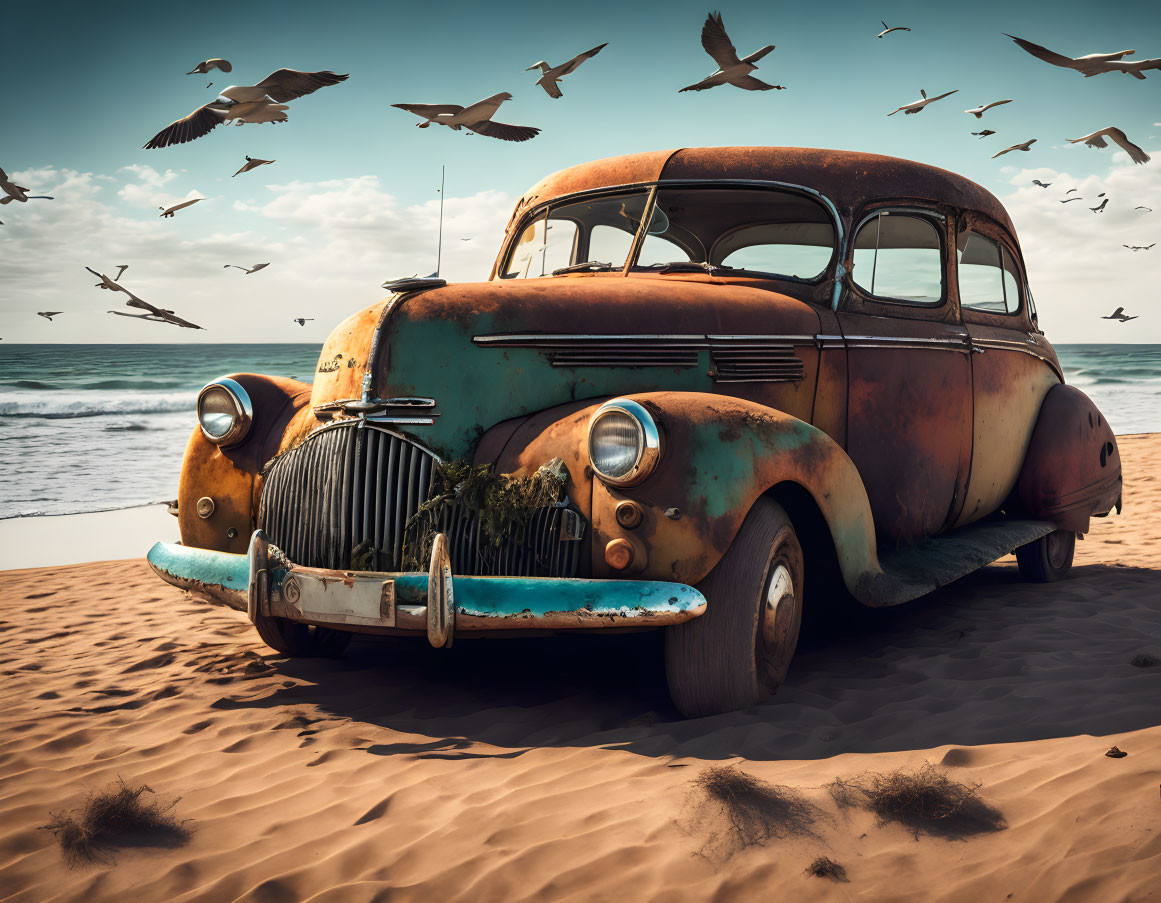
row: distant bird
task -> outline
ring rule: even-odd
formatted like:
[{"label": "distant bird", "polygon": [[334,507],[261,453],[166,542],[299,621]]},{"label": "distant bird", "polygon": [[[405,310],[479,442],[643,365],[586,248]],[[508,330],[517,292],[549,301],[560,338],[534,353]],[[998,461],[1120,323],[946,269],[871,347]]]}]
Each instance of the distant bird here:
[{"label": "distant bird", "polygon": [[[114,283],[119,281],[125,270],[129,269],[129,265],[118,265],[119,267],[117,275],[110,280]],[[110,290],[111,286],[103,281],[95,284],[95,286],[101,289]]]},{"label": "distant bird", "polygon": [[1124,245],[1122,246],[1134,252],[1139,251],[1148,250],[1155,246],[1156,243],[1153,243],[1147,246],[1134,246]]},{"label": "distant bird", "polygon": [[1068,198],[1060,201],[1060,203],[1065,204],[1074,201],[1083,200],[1083,197],[1077,196],[1078,197]]},{"label": "distant bird", "polygon": [[1102,198],[1105,197],[1106,193],[1104,192],[1102,192],[1097,195],[1098,198]]},{"label": "distant bird", "polygon": [[434,123],[458,130],[465,128],[472,132],[503,140],[519,142],[529,140],[540,133],[540,128],[511,125],[492,121],[491,117],[496,113],[502,103],[513,98],[510,93],[504,92],[484,99],[466,107],[449,104],[392,104],[392,106],[419,116],[425,120],[416,125],[420,128],[426,128]]},{"label": "distant bird", "polygon": [[52,322],[53,317],[64,312],[62,311],[43,311],[37,313],[38,316],[46,319]]},{"label": "distant bird", "polygon": [[30,199],[55,199],[50,196],[32,196],[27,193],[30,189],[19,186],[10,181],[3,169],[0,169],[0,190],[2,190],[5,196],[0,199],[0,205],[5,205],[14,201],[25,203]]},{"label": "distant bird", "polygon": [[983,113],[992,108],[1001,105],[1010,103],[1013,101],[1009,99],[1005,100],[1001,100],[988,103],[972,109],[965,110],[964,112],[973,115],[978,119],[982,118]]},{"label": "distant bird", "polygon": [[535,83],[542,87],[550,97],[555,98],[563,97],[558,84],[564,76],[572,73],[585,61],[597,55],[608,43],[604,43],[574,57],[570,60],[558,66],[553,67],[543,60],[535,63],[524,71],[540,70],[542,74],[540,79]]},{"label": "distant bird", "polygon": [[925,91],[921,89],[921,93],[922,99],[904,105],[886,115],[890,116],[901,111],[907,115],[919,113],[929,104],[944,98],[952,94],[957,93],[958,89],[941,94],[934,97],[928,98]]},{"label": "distant bird", "polygon": [[971,135],[981,137],[986,137],[997,133],[993,130],[986,129],[979,132],[972,132]]},{"label": "distant bird", "polygon": [[1099,206],[1093,208],[1089,208],[1092,212],[1097,213],[1103,212],[1108,203],[1109,199],[1105,198]]},{"label": "distant bird", "polygon": [[1088,77],[1117,71],[1144,80],[1143,70],[1161,69],[1161,58],[1145,60],[1124,62],[1121,58],[1135,53],[1135,49],[1103,54],[1096,53],[1077,58],[1073,58],[1062,55],[1029,41],[1006,34],[1028,53],[1050,64],[1077,71]]},{"label": "distant bird", "polygon": [[178,317],[172,310],[159,308],[139,298],[106,275],[100,273],[86,266],[85,269],[100,279],[103,287],[108,289],[125,293],[130,299],[125,303],[130,307],[147,311],[142,314],[135,314],[112,310],[106,312],[125,317],[137,318],[153,322],[166,323],[186,328],[199,329],[204,328]]},{"label": "distant bird", "polygon": [[246,275],[256,272],[269,266],[271,264],[267,263],[258,263],[249,268],[235,265],[224,265],[223,268],[238,268],[243,270]]},{"label": "distant bird", "polygon": [[294,318],[291,320],[301,326],[304,326],[306,322],[315,320],[312,318],[307,318],[300,317]]},{"label": "distant bird", "polygon": [[1078,190],[1078,189],[1074,187],[1069,189],[1066,192],[1066,194],[1069,194]]},{"label": "distant bird", "polygon": [[1033,179],[1032,184],[1045,189],[1049,187],[1053,183],[1044,183],[1038,179]]},{"label": "distant bird", "polygon": [[212,81],[208,83],[207,82],[206,88],[212,87],[213,83]]},{"label": "distant bird", "polygon": [[461,238],[460,240],[464,242],[467,242],[472,240],[471,236],[467,238]]},{"label": "distant bird", "polygon": [[172,123],[156,135],[145,145],[145,149],[154,149],[187,142],[203,136],[222,122],[252,123],[283,122],[287,120],[285,102],[307,95],[323,87],[335,85],[347,79],[348,75],[338,75],[331,71],[305,72],[289,69],[279,69],[255,86],[231,86],[224,89],[216,100],[204,105],[183,118]]},{"label": "distant bird", "polygon": [[1104,148],[1108,146],[1105,137],[1109,138],[1127,152],[1135,164],[1143,164],[1152,159],[1144,150],[1130,141],[1121,129],[1109,126],[1077,139],[1068,139],[1069,143],[1077,143],[1084,142],[1087,146],[1095,148]]},{"label": "distant bird", "polygon": [[203,74],[207,73],[212,69],[219,69],[224,72],[228,73],[232,71],[232,65],[229,61],[219,58],[213,58],[200,63],[192,70],[186,74]]},{"label": "distant bird", "polygon": [[231,177],[248,172],[262,165],[272,164],[276,160],[264,160],[245,156],[246,163]]},{"label": "distant bird", "polygon": [[881,20],[884,30],[877,35],[877,38],[882,38],[886,35],[896,31],[905,31],[910,32],[911,28],[901,26],[889,27],[885,21]]},{"label": "distant bird", "polygon": [[176,211],[192,205],[205,198],[195,198],[174,205],[168,208],[161,206],[158,208],[163,211],[160,215],[163,218],[172,218]]},{"label": "distant bird", "polygon": [[1138,210],[1142,210],[1148,212],[1152,212],[1152,208],[1149,208],[1145,206],[1138,206],[1133,209]]},{"label": "distant bird", "polygon": [[1138,318],[1139,315],[1130,316],[1124,315],[1124,307],[1118,307],[1111,315],[1100,317],[1103,319],[1117,320],[1123,322]]},{"label": "distant bird", "polygon": [[993,155],[992,159],[1017,150],[1027,152],[1030,150],[1031,145],[1035,143],[1037,139],[1033,138],[1021,144],[1017,144],[1007,148]]},{"label": "distant bird", "polygon": [[757,67],[756,62],[775,49],[775,45],[767,45],[744,58],[739,59],[736,49],[726,33],[720,13],[710,13],[701,31],[701,42],[704,49],[718,65],[719,69],[699,82],[680,89],[678,93],[689,91],[700,91],[726,84],[752,91],[785,90],[784,86],[768,84],[750,75]]}]

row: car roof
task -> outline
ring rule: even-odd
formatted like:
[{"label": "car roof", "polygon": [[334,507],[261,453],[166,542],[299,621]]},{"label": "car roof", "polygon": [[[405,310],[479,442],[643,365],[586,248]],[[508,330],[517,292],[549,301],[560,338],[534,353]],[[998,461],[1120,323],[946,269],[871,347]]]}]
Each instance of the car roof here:
[{"label": "car roof", "polygon": [[669,180],[733,179],[782,182],[811,188],[828,197],[848,220],[866,201],[878,199],[916,199],[936,202],[982,214],[1002,225],[1015,239],[1015,230],[1002,204],[992,193],[970,180],[946,170],[913,161],[876,154],[824,149],[785,147],[710,147],[657,151],[602,159],[561,170],[541,180],[521,198],[513,217],[552,198],[604,187]]}]

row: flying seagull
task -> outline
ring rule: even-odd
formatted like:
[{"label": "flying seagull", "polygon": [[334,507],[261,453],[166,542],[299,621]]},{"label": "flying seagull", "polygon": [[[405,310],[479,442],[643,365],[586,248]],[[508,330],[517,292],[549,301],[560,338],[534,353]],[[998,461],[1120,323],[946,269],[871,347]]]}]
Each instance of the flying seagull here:
[{"label": "flying seagull", "polygon": [[889,27],[885,21],[881,20],[884,30],[876,36],[881,39],[886,35],[896,31],[905,31],[909,32],[912,30],[908,27],[897,26],[893,27]]},{"label": "flying seagull", "polygon": [[291,320],[299,325],[304,326],[306,322],[315,320],[312,318],[297,317],[299,318],[294,318]]},{"label": "flying seagull", "polygon": [[1108,203],[1109,198],[1105,198],[1098,206],[1093,208],[1089,208],[1092,212],[1097,213],[1103,212]]},{"label": "flying seagull", "polygon": [[61,311],[43,311],[37,313],[38,316],[46,319],[52,322],[53,317],[64,312]]},{"label": "flying seagull", "polygon": [[231,177],[248,172],[262,165],[270,164],[277,161],[273,160],[264,160],[245,156],[246,163]]},{"label": "flying seagull", "polygon": [[1031,145],[1037,141],[1037,139],[1033,138],[1021,144],[1017,144],[1007,148],[993,155],[992,159],[1017,150],[1026,152],[1030,150]]},{"label": "flying seagull", "polygon": [[757,69],[756,62],[775,49],[775,45],[767,45],[744,58],[739,59],[736,49],[726,33],[720,13],[710,13],[701,31],[701,45],[719,66],[718,70],[699,82],[680,89],[679,93],[687,91],[700,91],[724,84],[730,84],[746,90],[785,90],[784,86],[767,84],[749,74]]},{"label": "flying seagull", "polygon": [[1069,194],[1078,190],[1076,187],[1075,187],[1068,189],[1065,194]]},{"label": "flying seagull", "polygon": [[1096,53],[1077,58],[1068,57],[1052,51],[1042,46],[1011,35],[1005,34],[1028,53],[1050,64],[1075,70],[1087,77],[1118,71],[1145,80],[1143,70],[1161,69],[1161,58],[1126,62],[1121,58],[1134,54],[1135,50],[1126,50],[1110,53]]},{"label": "flying seagull", "polygon": [[3,169],[0,169],[0,190],[4,192],[4,197],[0,198],[0,205],[5,205],[15,201],[23,203],[30,199],[54,199],[50,196],[32,196],[27,193],[30,189],[19,186],[10,181]]},{"label": "flying seagull", "polygon": [[[118,265],[119,268],[116,276],[112,278],[111,282],[115,283],[120,280],[125,270],[129,269],[129,265]],[[111,286],[103,281],[95,284],[96,287],[107,290],[111,289]]]},{"label": "flying seagull", "polygon": [[203,74],[207,73],[212,69],[219,69],[224,72],[228,73],[232,71],[232,65],[229,61],[219,58],[213,58],[199,63],[194,69],[186,74]]},{"label": "flying seagull", "polygon": [[925,91],[921,89],[921,99],[904,105],[886,115],[890,116],[901,111],[907,115],[919,113],[929,104],[944,98],[952,94],[957,93],[958,89],[941,94],[934,97],[928,98]]},{"label": "flying seagull", "polygon": [[1142,210],[1148,212],[1152,212],[1152,208],[1149,208],[1145,206],[1138,206],[1133,209],[1138,210]]},{"label": "flying seagull", "polygon": [[981,137],[986,137],[997,133],[993,130],[986,129],[979,132],[972,132],[971,135]]},{"label": "flying seagull", "polygon": [[120,316],[143,319],[152,322],[167,323],[185,328],[200,329],[204,328],[176,316],[172,310],[158,308],[144,301],[108,277],[86,266],[85,269],[100,279],[103,287],[110,290],[123,292],[130,298],[125,304],[130,307],[146,311],[143,315],[111,310],[107,312]]},{"label": "flying seagull", "polygon": [[424,121],[417,124],[418,128],[426,128],[433,123],[447,126],[457,131],[463,128],[479,134],[503,140],[520,142],[528,140],[541,133],[539,128],[513,125],[492,121],[491,117],[496,113],[502,103],[512,99],[512,94],[505,92],[484,99],[467,107],[451,104],[392,104],[392,106],[421,117]]},{"label": "flying seagull", "polygon": [[238,268],[243,270],[246,275],[256,272],[269,266],[269,262],[265,263],[258,263],[249,268],[235,265],[224,265],[223,268]]},{"label": "flying seagull", "polygon": [[287,120],[285,102],[307,95],[323,87],[334,85],[346,80],[349,75],[338,75],[331,71],[305,72],[289,69],[279,69],[255,86],[231,86],[224,89],[216,100],[204,105],[183,118],[172,123],[156,135],[145,145],[145,149],[154,149],[187,142],[203,136],[222,122],[250,123],[283,122]]},{"label": "flying seagull", "polygon": [[1032,184],[1045,189],[1049,187],[1053,183],[1044,183],[1038,179],[1033,179]]},{"label": "flying seagull", "polygon": [[1067,198],[1059,202],[1065,204],[1074,201],[1083,200],[1083,197],[1077,196],[1078,197]]},{"label": "flying seagull", "polygon": [[575,71],[583,62],[596,56],[608,43],[604,43],[576,56],[559,66],[553,67],[543,60],[536,63],[524,71],[540,70],[542,74],[537,84],[544,88],[548,95],[553,98],[559,98],[563,96],[558,84],[563,77]]},{"label": "flying seagull", "polygon": [[1095,148],[1104,148],[1108,146],[1105,137],[1109,138],[1127,152],[1135,164],[1143,164],[1152,159],[1144,150],[1130,141],[1121,129],[1109,126],[1077,139],[1068,139],[1069,143],[1077,143],[1084,142],[1087,146]]},{"label": "flying seagull", "polygon": [[1135,252],[1138,251],[1148,250],[1155,246],[1155,242],[1147,246],[1134,246],[1124,245],[1122,246]]},{"label": "flying seagull", "polygon": [[167,208],[161,205],[159,209],[163,211],[160,215],[163,218],[172,218],[175,212],[205,199],[203,198],[195,198],[177,204]]},{"label": "flying seagull", "polygon": [[1001,100],[988,103],[972,109],[965,110],[964,112],[973,115],[978,119],[982,118],[983,113],[994,107],[1012,102],[1012,100],[1008,99],[1006,100]]},{"label": "flying seagull", "polygon": [[1119,320],[1117,321],[1124,322],[1138,318],[1138,315],[1130,316],[1124,315],[1124,307],[1119,307],[1110,315],[1102,317],[1102,319]]}]

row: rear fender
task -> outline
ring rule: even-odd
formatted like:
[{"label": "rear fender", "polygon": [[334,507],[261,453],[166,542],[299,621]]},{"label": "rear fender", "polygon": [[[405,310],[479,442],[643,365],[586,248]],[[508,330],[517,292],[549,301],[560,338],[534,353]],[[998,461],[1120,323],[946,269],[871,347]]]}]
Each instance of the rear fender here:
[{"label": "rear fender", "polygon": [[1076,387],[1060,384],[1049,390],[1042,404],[1016,487],[1019,503],[1031,517],[1052,522],[1060,529],[1084,533],[1088,531],[1090,517],[1107,515],[1114,506],[1120,511],[1122,487],[1121,460],[1113,431],[1093,402]]}]

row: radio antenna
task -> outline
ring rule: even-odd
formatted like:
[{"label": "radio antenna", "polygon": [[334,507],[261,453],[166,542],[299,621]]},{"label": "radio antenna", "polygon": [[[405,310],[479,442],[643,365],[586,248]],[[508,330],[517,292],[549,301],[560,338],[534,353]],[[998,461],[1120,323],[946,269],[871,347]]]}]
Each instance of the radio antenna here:
[{"label": "radio antenna", "polygon": [[440,274],[442,249],[442,229],[444,202],[445,172],[446,166],[441,164],[441,187],[439,191],[440,195],[440,205],[439,226],[437,248],[437,265],[435,275],[438,278]]}]

